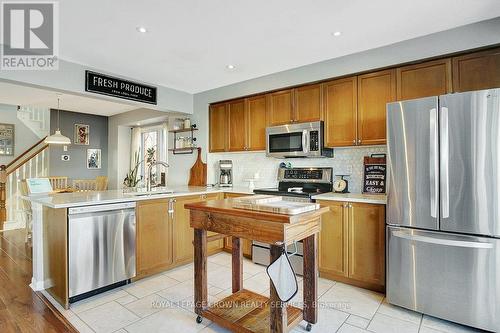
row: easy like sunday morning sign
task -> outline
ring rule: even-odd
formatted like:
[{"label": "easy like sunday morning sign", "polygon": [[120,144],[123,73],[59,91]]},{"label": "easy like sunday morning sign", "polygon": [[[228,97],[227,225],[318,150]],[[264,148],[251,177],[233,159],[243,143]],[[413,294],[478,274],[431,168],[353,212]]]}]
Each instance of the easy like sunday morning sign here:
[{"label": "easy like sunday morning sign", "polygon": [[157,105],[157,88],[139,83],[134,82],[91,71],[86,70],[85,91],[100,94],[111,96],[124,99],[132,100],[144,103],[153,104]]},{"label": "easy like sunday morning sign", "polygon": [[378,194],[385,193],[386,189],[386,159],[385,154],[379,154],[381,155],[364,156],[364,170],[363,189],[363,193]]}]

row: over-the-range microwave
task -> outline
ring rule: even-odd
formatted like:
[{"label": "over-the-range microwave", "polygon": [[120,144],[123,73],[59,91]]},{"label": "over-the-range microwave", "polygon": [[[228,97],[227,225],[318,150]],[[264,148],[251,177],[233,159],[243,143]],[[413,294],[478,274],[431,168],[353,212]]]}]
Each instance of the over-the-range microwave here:
[{"label": "over-the-range microwave", "polygon": [[266,129],[266,155],[270,157],[282,158],[311,157],[333,157],[333,149],[324,147],[324,125],[322,121],[299,123],[287,125],[268,127]]}]

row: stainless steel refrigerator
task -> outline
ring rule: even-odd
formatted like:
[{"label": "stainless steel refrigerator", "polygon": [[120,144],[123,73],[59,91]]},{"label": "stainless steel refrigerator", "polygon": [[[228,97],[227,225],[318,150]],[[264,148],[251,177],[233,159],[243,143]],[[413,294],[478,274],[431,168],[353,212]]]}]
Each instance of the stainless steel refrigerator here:
[{"label": "stainless steel refrigerator", "polygon": [[387,107],[388,150],[389,170],[387,216],[387,298],[390,303],[437,317],[486,330],[500,332],[500,93],[500,89],[487,90],[455,94],[391,103]]}]

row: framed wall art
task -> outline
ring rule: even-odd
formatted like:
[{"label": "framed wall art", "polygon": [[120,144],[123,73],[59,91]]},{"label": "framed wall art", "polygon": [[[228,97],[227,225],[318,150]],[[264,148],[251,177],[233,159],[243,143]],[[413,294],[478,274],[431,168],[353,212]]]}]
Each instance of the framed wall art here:
[{"label": "framed wall art", "polygon": [[87,149],[87,169],[101,169],[101,149]]},{"label": "framed wall art", "polygon": [[0,123],[0,156],[13,156],[14,154],[14,148],[15,140],[14,142],[15,134],[15,125],[13,124],[8,124]]},{"label": "framed wall art", "polygon": [[74,144],[79,145],[89,145],[89,135],[90,127],[89,125],[81,124],[75,124],[74,127]]}]

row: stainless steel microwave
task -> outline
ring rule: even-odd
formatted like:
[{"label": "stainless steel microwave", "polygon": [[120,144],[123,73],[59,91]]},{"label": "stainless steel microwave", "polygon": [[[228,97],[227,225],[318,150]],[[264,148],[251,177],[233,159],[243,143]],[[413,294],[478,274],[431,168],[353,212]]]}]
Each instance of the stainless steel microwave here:
[{"label": "stainless steel microwave", "polygon": [[266,155],[270,157],[282,158],[303,157],[333,157],[333,149],[324,147],[324,125],[322,121],[301,123],[287,125],[268,127],[266,129]]}]

